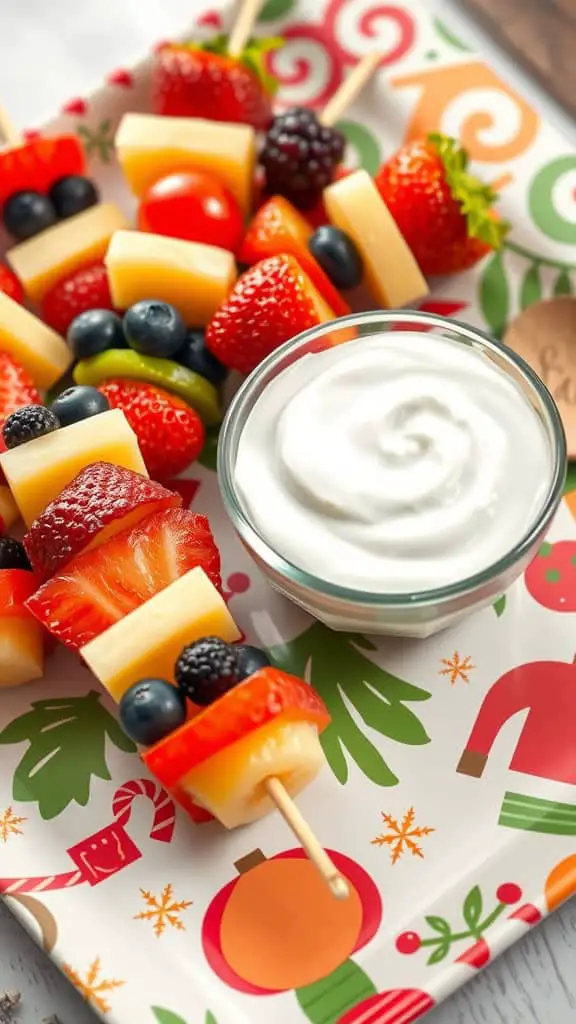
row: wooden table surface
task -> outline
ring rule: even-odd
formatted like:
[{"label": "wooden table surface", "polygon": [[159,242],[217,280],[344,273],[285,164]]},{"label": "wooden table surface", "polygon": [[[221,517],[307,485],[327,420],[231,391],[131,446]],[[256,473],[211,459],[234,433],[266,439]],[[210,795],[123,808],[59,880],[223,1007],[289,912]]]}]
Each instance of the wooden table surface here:
[{"label": "wooden table surface", "polygon": [[576,0],[460,0],[460,6],[477,20],[507,52],[549,91],[572,115],[576,115]]}]

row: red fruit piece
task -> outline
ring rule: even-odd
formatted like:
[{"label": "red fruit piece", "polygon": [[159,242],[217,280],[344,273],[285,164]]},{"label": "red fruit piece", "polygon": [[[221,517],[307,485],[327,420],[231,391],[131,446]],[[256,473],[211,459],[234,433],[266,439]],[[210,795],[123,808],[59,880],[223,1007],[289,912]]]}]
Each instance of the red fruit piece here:
[{"label": "red fruit piece", "polygon": [[324,300],[294,257],[290,255],[282,254],[262,260],[243,274],[208,326],[206,332],[206,346],[226,366],[245,374],[249,373],[268,355],[280,345],[306,329],[334,319],[335,314]]},{"label": "red fruit piece", "polygon": [[24,302],[24,291],[21,283],[15,273],[5,264],[0,264],[0,292],[4,293],[17,302],[21,304]]},{"label": "red fruit piece", "polygon": [[[307,221],[311,224],[314,229],[330,223],[330,219],[325,208],[323,198],[320,198],[313,208],[305,211],[304,215]],[[353,173],[353,169],[338,166],[335,170],[333,181],[337,181]]]},{"label": "red fruit piece", "polygon": [[139,473],[105,462],[92,463],[81,471],[57,497],[47,505],[39,518],[34,521],[23,540],[32,567],[44,578],[61,571],[68,562],[82,552],[104,542],[121,531],[133,526],[147,516],[165,509],[182,506],[182,498]]},{"label": "red fruit piece", "polygon": [[180,508],[172,508],[151,515],[130,529],[122,531],[92,550],[86,551],[69,562],[63,571],[44,584],[27,603],[29,610],[59,640],[72,649],[80,648],[174,581],[196,566],[202,567],[216,587],[221,588],[220,557],[206,517]]},{"label": "red fruit piece", "polygon": [[455,962],[460,963],[465,963],[474,968],[481,969],[489,963],[491,956],[490,949],[485,939],[481,938],[457,958]]},{"label": "red fruit piece", "polygon": [[[30,404],[42,404],[42,399],[32,379],[19,363],[8,353],[0,351],[0,452],[6,450],[1,431],[6,418],[21,407]],[[0,469],[0,482],[4,481],[4,476]]]},{"label": "red fruit piece", "polygon": [[[265,84],[266,80],[240,59],[230,58],[224,53],[210,52],[192,44],[167,44],[159,50],[153,70],[152,85],[153,91],[152,108],[155,113],[170,116],[195,117],[218,121],[250,124],[257,130],[265,130],[272,118],[271,98]],[[266,40],[259,41],[259,55],[266,50]]]},{"label": "red fruit piece", "polygon": [[470,175],[467,169],[468,155],[456,140],[436,133],[409,143],[382,165],[375,177],[375,183],[419,265],[424,275],[442,275],[462,271],[472,266],[490,250],[499,248],[509,226],[498,219],[492,207],[498,197],[491,188]]},{"label": "red fruit piece", "polygon": [[273,196],[259,208],[252,221],[245,236],[239,255],[239,262],[250,265],[265,258],[285,253],[295,256],[301,266],[324,299],[333,310],[336,316],[342,316],[350,313],[350,308],[343,298],[308,250],[308,240],[314,232],[305,218],[288,200],[281,196]]},{"label": "red fruit piece", "polygon": [[22,617],[27,618],[29,614],[26,609],[25,604],[35,591],[39,583],[38,578],[30,571],[18,569],[2,569],[0,573],[0,618]]},{"label": "red fruit piece", "polygon": [[576,612],[576,541],[561,541],[553,544],[543,543],[538,554],[526,569],[524,577],[527,589],[536,602],[548,609],[559,612]]},{"label": "red fruit piece", "polygon": [[73,135],[63,135],[55,138],[35,138],[20,146],[0,152],[0,206],[14,193],[23,190],[35,190],[46,194],[60,177],[77,174],[84,175],[86,163],[83,149],[77,137]]},{"label": "red fruit piece", "polygon": [[112,408],[121,409],[137,436],[141,452],[148,471],[152,477],[163,480],[180,473],[200,456],[205,440],[205,428],[198,414],[182,399],[160,388],[139,381],[115,379],[103,382],[99,389],[107,398]]},{"label": "red fruit piece", "polygon": [[41,314],[44,321],[60,334],[65,335],[70,325],[77,315],[91,309],[113,309],[105,264],[100,261],[88,266],[81,267],[68,277],[58,282],[44,297],[41,304]]},{"label": "red fruit piece", "polygon": [[143,231],[215,246],[237,253],[244,230],[244,220],[242,211],[237,200],[216,175],[201,169],[172,174],[155,182],[144,195],[141,201],[138,214],[138,228]]}]

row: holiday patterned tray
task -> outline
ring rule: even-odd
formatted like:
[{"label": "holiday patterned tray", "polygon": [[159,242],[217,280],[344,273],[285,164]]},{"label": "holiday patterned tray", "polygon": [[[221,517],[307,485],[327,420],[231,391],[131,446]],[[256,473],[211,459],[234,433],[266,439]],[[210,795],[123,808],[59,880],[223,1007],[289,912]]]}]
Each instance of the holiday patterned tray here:
[{"label": "holiday patterned tray", "polygon": [[[494,606],[429,641],[375,641],[362,635],[333,634],[269,590],[236,539],[218,498],[214,440],[189,478],[174,483],[194,509],[209,513],[223,556],[228,601],[249,641],[266,646],[278,665],[310,680],[329,706],[333,723],[322,737],[328,765],[299,804],[352,886],[352,899],[334,928],[335,902],[317,885],[280,816],[228,834],[216,824],[193,827],[149,777],[116,720],[113,706],[79,662],[62,650],[53,657],[45,681],[0,695],[0,892],[94,1009],[113,1024],[300,1024],[411,1024],[576,891],[576,640],[576,492],[566,496],[545,546],[519,583]],[[425,308],[471,321],[499,336],[512,314],[544,295],[572,293],[576,288],[576,153],[444,24],[430,17],[425,0],[382,4],[362,0],[268,0],[258,30],[286,37],[286,46],[272,54],[272,70],[281,80],[280,103],[323,105],[362,54],[376,45],[383,50],[382,70],[343,122],[351,159],[372,170],[401,141],[432,129],[461,136],[483,177],[501,183],[503,213],[515,226],[502,252],[437,289]],[[72,99],[48,129],[76,129],[104,193],[128,203],[114,160],[112,136],[123,111],[147,108],[149,61],[131,70],[117,69],[94,97]],[[200,35],[218,29],[221,16],[210,11],[193,27]]]}]

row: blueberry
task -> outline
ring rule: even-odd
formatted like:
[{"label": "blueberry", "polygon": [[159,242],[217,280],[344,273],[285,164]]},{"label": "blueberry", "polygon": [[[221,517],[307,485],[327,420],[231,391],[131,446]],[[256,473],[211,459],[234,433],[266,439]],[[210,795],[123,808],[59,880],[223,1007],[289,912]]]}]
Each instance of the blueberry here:
[{"label": "blueberry", "polygon": [[345,290],[356,287],[361,283],[363,275],[362,260],[357,248],[349,236],[339,229],[331,226],[320,226],[309,239],[308,245],[310,252],[336,288]]},{"label": "blueberry", "polygon": [[55,414],[49,409],[41,405],[31,404],[20,408],[5,419],[2,433],[5,445],[9,450],[59,429],[60,423]]},{"label": "blueberry", "polygon": [[249,645],[235,645],[238,662],[238,672],[240,679],[244,679],[263,668],[269,667],[271,663],[267,654],[259,648]]},{"label": "blueberry", "polygon": [[10,537],[0,537],[0,570],[17,569],[31,571],[31,566],[26,551],[22,542]]},{"label": "blueberry", "polygon": [[75,215],[97,204],[99,197],[97,189],[91,180],[81,175],[71,175],[61,178],[53,185],[49,193],[49,197],[59,219],[65,219]]},{"label": "blueberry", "polygon": [[36,191],[28,190],[15,193],[9,197],[3,207],[2,216],[6,230],[12,237],[19,241],[23,241],[36,235],[57,222],[57,216],[53,205],[48,196]]},{"label": "blueberry", "polygon": [[156,300],[142,300],[129,308],[124,316],[123,327],[126,340],[131,348],[143,354],[159,357],[170,358],[180,349],[186,340],[187,330],[182,317],[172,305]]},{"label": "blueberry", "polygon": [[62,426],[67,426],[109,410],[110,405],[107,399],[97,388],[88,386],[74,386],[62,392],[54,401],[51,406],[51,410],[57,417]]},{"label": "blueberry", "polygon": [[141,746],[151,746],[164,738],[183,724],[186,719],[186,701],[182,692],[165,680],[154,678],[140,680],[126,690],[120,702],[119,713],[121,724],[128,736]]},{"label": "blueberry", "polygon": [[182,365],[195,372],[216,386],[220,385],[227,376],[228,371],[212,353],[206,348],[204,331],[198,329],[189,331],[185,343],[175,356],[175,360]]},{"label": "blueberry", "polygon": [[175,679],[178,686],[187,697],[199,706],[208,706],[227,692],[239,682],[238,658],[235,647],[228,644],[218,637],[210,636],[191,643],[183,649],[176,663],[175,670]]},{"label": "blueberry", "polygon": [[126,348],[126,344],[121,319],[116,313],[106,309],[92,309],[79,314],[72,322],[67,333],[67,341],[75,360],[81,360],[93,356],[109,349]]}]

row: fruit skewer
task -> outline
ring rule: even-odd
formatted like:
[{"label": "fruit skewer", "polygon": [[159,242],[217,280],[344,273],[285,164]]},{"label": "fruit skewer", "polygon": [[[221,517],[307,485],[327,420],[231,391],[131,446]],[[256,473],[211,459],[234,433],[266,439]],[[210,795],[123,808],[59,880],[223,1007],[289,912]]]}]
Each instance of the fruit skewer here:
[{"label": "fruit skewer", "polygon": [[241,6],[234,24],[229,35],[227,51],[229,56],[233,58],[238,58],[242,53],[251,35],[254,24],[263,5],[263,0],[244,0]]},{"label": "fruit skewer", "polygon": [[346,110],[350,107],[377,69],[382,59],[382,55],[378,50],[365,55],[356,65],[354,69],[334,95],[329,100],[319,118],[324,127],[332,127],[341,119]]}]

